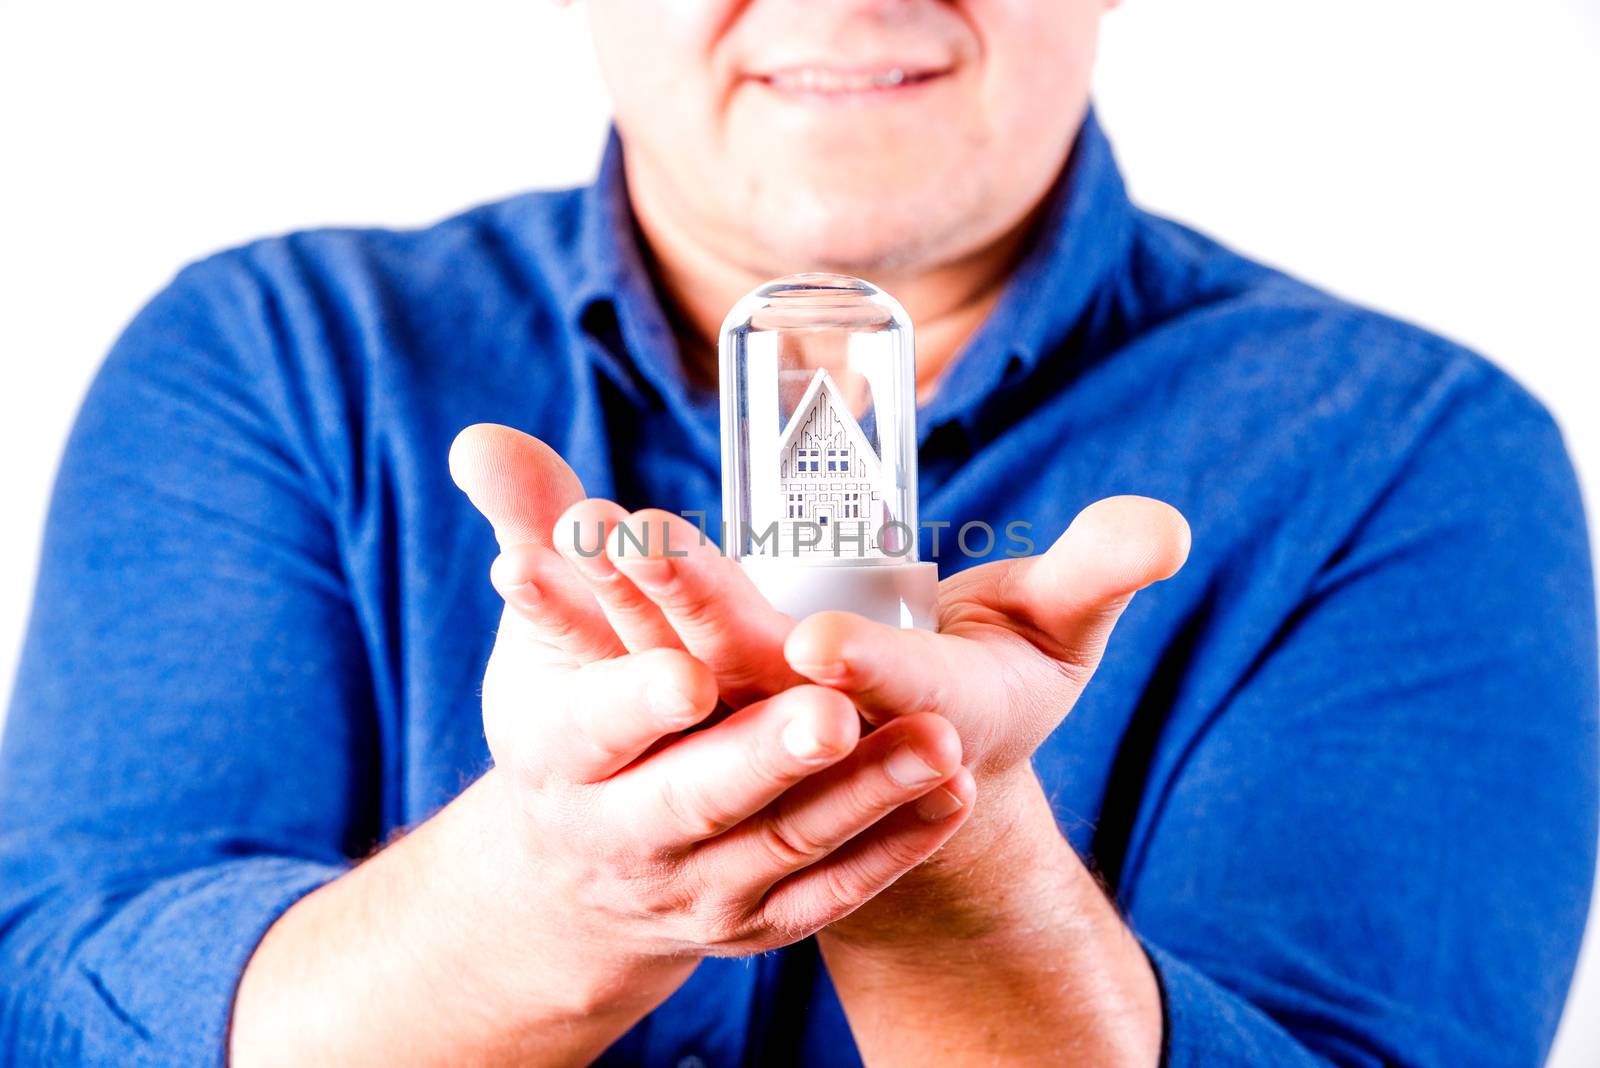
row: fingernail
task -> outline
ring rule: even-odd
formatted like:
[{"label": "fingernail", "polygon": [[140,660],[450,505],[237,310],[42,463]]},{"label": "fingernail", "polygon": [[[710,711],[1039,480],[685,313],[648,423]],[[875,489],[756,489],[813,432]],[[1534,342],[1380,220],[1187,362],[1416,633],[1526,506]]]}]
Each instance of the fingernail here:
[{"label": "fingernail", "polygon": [[901,744],[891,751],[884,761],[883,767],[888,776],[900,786],[909,788],[927,784],[942,778],[941,773],[926,763],[906,744]]},{"label": "fingernail", "polygon": [[581,572],[590,577],[600,579],[606,579],[615,572],[614,564],[606,554],[602,552],[591,555],[585,555],[581,553],[572,554],[568,558]]},{"label": "fingernail", "polygon": [[832,661],[816,663],[807,663],[791,661],[790,666],[801,675],[816,682],[826,684],[840,684],[846,681],[848,676],[848,667],[843,661]]},{"label": "fingernail", "polygon": [[940,787],[916,801],[915,810],[920,818],[927,822],[939,822],[950,817],[965,805],[960,798],[946,788]]},{"label": "fingernail", "polygon": [[677,724],[695,721],[698,710],[688,697],[674,687],[663,685],[650,686],[646,693],[646,701],[653,714],[657,716],[660,722],[668,724]]},{"label": "fingernail", "polygon": [[667,559],[632,556],[617,561],[618,567],[636,584],[642,587],[653,587],[658,588],[666,585],[673,576],[673,564]]},{"label": "fingernail", "polygon": [[542,598],[542,594],[539,588],[534,582],[528,581],[511,588],[507,592],[507,598],[517,607],[528,610],[537,609]]},{"label": "fingernail", "polygon": [[832,749],[819,738],[812,723],[802,717],[790,721],[783,729],[781,736],[782,743],[787,751],[796,758],[805,761],[814,761],[830,753]]}]

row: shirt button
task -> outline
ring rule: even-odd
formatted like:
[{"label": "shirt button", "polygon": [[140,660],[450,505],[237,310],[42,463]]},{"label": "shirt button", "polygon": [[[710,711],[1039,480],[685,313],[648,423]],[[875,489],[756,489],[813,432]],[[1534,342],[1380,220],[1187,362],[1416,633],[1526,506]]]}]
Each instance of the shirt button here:
[{"label": "shirt button", "polygon": [[706,1062],[698,1056],[694,1055],[688,1055],[681,1058],[677,1063],[676,1068],[708,1068]]}]

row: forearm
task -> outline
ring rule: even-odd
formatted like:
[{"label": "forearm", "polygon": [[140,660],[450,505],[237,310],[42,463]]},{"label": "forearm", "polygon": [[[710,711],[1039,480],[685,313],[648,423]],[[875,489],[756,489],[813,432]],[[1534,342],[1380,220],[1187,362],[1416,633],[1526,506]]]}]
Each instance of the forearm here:
[{"label": "forearm", "polygon": [[937,857],[908,875],[855,916],[819,936],[823,955],[866,1063],[872,1068],[900,1065],[1074,1063],[1151,1068],[1159,1059],[1162,1026],[1159,989],[1144,952],[1056,827],[1043,791],[1030,773],[999,792],[980,791],[972,822]]},{"label": "forearm", "polygon": [[544,898],[522,855],[499,774],[492,770],[437,815],[370,860],[298,902],[269,930],[246,969],[236,998],[230,1045],[235,1066],[319,1063],[564,1065],[588,1063],[688,977],[693,962],[629,960],[574,939],[561,919],[563,904]]}]

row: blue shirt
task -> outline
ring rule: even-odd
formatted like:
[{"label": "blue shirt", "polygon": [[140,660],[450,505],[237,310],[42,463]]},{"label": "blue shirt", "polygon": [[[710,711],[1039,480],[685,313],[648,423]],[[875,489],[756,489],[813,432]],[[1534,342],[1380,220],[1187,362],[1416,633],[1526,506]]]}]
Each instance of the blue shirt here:
[{"label": "blue shirt", "polygon": [[[1596,839],[1596,637],[1584,515],[1559,433],[1544,410],[1494,366],[1430,334],[1337,301],[1129,204],[1103,136],[1091,118],[1010,287],[919,417],[924,520],[1031,524],[1042,548],[1085,503],[1115,493],[1169,500],[1190,519],[1194,549],[1181,575],[1135,598],[1091,687],[1034,758],[1064,834],[1105,878],[1158,969],[1170,1065],[1535,1065],[1550,1044],[1584,925]],[[34,608],[0,757],[0,1062],[196,1065],[221,1061],[234,986],[256,941],[280,912],[400,828],[427,818],[488,766],[477,695],[500,605],[486,578],[494,539],[446,473],[448,444],[470,422],[502,421],[540,436],[567,457],[593,496],[719,514],[716,397],[688,382],[637,245],[615,141],[592,188],[517,196],[418,231],[318,231],[265,240],[190,266],[130,324],[87,396],[59,473]],[[713,959],[602,1058],[606,1065],[850,1065],[858,1055],[811,941],[754,959]],[[946,534],[937,559],[946,571],[967,565]]]}]

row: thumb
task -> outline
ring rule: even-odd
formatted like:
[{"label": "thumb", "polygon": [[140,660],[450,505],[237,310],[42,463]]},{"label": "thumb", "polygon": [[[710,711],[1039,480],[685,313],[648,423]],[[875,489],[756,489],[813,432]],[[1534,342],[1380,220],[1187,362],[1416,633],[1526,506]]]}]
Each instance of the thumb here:
[{"label": "thumb", "polygon": [[530,543],[552,548],[552,530],[561,513],[584,497],[583,486],[574,472],[556,452],[537,438],[506,426],[485,423],[469,426],[454,439],[448,459],[452,479],[491,524],[501,548]]},{"label": "thumb", "polygon": [[1047,553],[1015,563],[995,585],[996,607],[1031,632],[1032,640],[1056,659],[1094,671],[1120,613],[1138,590],[1175,574],[1184,564],[1190,548],[1190,530],[1182,514],[1166,503],[1141,496],[1118,496],[1100,500],[1083,509]]}]

